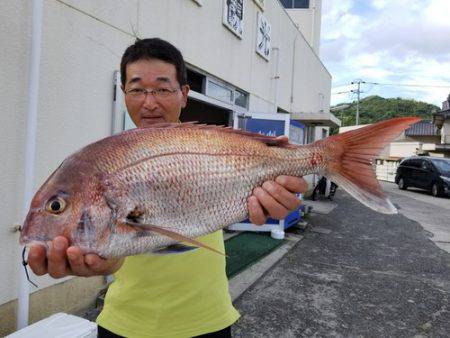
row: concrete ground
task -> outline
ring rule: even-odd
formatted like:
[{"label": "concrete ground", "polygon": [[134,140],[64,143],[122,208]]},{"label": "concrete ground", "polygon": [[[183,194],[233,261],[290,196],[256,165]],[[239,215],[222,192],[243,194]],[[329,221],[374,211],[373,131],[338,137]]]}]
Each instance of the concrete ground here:
[{"label": "concrete ground", "polygon": [[384,187],[394,204],[399,207],[399,215],[383,215],[368,209],[339,189],[335,199],[336,207],[328,212],[316,213],[310,219],[313,231],[305,232],[301,241],[239,297],[235,303],[243,317],[233,327],[234,337],[450,337],[450,254],[445,251],[450,232],[450,198],[438,199],[413,191],[400,191],[388,182]]}]

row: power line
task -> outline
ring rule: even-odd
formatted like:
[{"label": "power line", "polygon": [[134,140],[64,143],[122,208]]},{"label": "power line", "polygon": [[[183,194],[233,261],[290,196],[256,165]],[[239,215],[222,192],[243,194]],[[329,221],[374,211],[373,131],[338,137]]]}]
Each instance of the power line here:
[{"label": "power line", "polygon": [[[370,84],[382,86],[394,86],[413,87],[417,87],[440,88],[450,88],[450,85],[442,85],[422,84],[412,84],[392,83],[383,83],[377,82],[365,81],[366,84]],[[348,84],[343,84],[335,86],[334,85],[335,88],[344,86],[348,86]],[[338,92],[341,93],[346,93],[344,92]]]},{"label": "power line", "polygon": [[332,93],[330,94],[335,95],[347,93],[351,93],[353,91],[350,90],[348,91],[342,91],[340,92]]},{"label": "power line", "polygon": [[390,86],[395,86],[414,87],[420,87],[439,88],[450,88],[450,85],[439,85],[421,84],[408,84],[392,83],[388,83],[370,82],[366,81],[366,83],[373,84],[373,85]]}]

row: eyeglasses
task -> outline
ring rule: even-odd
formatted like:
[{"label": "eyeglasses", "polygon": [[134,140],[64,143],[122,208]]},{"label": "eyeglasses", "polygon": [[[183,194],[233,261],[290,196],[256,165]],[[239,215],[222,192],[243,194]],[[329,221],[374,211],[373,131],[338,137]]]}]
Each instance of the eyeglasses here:
[{"label": "eyeglasses", "polygon": [[137,101],[145,100],[147,94],[151,94],[156,99],[164,99],[168,97],[172,94],[178,91],[180,89],[174,89],[162,88],[154,89],[136,88],[132,88],[125,91],[125,95],[126,95],[130,98]]}]

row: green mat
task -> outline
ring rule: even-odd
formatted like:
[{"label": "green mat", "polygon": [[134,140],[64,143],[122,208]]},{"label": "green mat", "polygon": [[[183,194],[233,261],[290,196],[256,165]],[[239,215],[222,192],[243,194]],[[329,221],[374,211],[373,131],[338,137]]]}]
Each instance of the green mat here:
[{"label": "green mat", "polygon": [[270,237],[270,233],[244,232],[225,241],[225,251],[227,255],[226,262],[226,273],[229,278],[233,277],[271,252],[284,243],[284,240],[277,240]]}]

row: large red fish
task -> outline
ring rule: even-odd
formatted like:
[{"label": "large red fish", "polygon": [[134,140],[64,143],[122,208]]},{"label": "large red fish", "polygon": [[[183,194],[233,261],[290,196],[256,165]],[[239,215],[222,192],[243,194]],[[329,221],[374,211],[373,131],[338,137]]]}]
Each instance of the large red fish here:
[{"label": "large red fish", "polygon": [[81,247],[84,252],[96,253],[104,257],[117,257],[161,250],[177,242],[186,241],[196,245],[202,245],[193,239],[247,218],[247,199],[254,188],[281,175],[302,176],[313,173],[323,174],[370,208],[383,213],[395,213],[396,209],[382,192],[372,167],[372,161],[385,146],[411,124],[420,120],[416,118],[399,118],[381,122],[341,134],[304,146],[296,146],[274,138],[220,127],[191,124],[166,124],[143,129],[134,129],[90,144],[66,159],[47,180],[35,195],[21,232],[20,243],[25,244],[32,242],[47,242],[60,235],[66,236],[72,244]]}]

